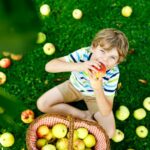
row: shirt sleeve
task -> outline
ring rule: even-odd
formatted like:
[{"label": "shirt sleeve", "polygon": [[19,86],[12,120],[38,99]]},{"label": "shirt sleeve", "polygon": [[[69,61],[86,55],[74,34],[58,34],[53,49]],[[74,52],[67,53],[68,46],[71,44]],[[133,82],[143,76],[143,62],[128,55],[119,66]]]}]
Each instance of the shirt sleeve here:
[{"label": "shirt sleeve", "polygon": [[118,73],[120,72],[113,74],[110,78],[104,85],[104,92],[106,96],[115,96],[115,94],[117,87],[119,79],[120,74]]},{"label": "shirt sleeve", "polygon": [[71,53],[70,54],[65,56],[66,63],[67,62],[76,62],[74,63],[80,62],[84,62],[87,57],[88,59],[88,56],[86,50],[83,48],[80,49],[75,51]]}]

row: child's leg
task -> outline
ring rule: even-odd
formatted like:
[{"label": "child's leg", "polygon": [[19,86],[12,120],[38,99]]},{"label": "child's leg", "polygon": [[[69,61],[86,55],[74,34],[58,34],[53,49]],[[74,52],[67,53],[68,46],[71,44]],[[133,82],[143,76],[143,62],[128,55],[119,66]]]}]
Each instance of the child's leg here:
[{"label": "child's leg", "polygon": [[96,112],[94,115],[94,117],[100,125],[104,128],[110,139],[112,138],[115,132],[115,121],[114,116],[112,111],[108,116],[104,116],[100,114],[102,113],[98,112]]},{"label": "child's leg", "polygon": [[[65,101],[63,94],[61,92],[57,86],[49,90],[40,97],[37,101],[37,106],[40,111],[45,113],[49,113],[54,112],[62,114],[71,114],[75,117],[82,118],[80,119],[84,119],[88,118],[89,114],[90,114],[89,111],[83,111],[78,109],[74,107],[64,103]],[[77,96],[71,95],[72,94],[71,91],[68,90],[68,95],[70,94],[70,101],[74,101],[74,99],[78,98],[74,96]],[[65,90],[66,91],[67,93],[67,90]]]}]

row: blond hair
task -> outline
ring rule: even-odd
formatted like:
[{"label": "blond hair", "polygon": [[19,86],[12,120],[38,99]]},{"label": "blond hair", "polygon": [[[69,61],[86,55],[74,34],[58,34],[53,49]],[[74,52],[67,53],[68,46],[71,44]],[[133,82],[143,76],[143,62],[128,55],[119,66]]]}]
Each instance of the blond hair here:
[{"label": "blond hair", "polygon": [[117,48],[118,54],[119,54],[119,58],[118,62],[122,62],[125,58],[128,52],[129,44],[128,45],[128,40],[124,33],[118,30],[110,28],[106,28],[108,29],[104,29],[98,32],[94,38],[92,42],[92,46],[95,47],[99,46],[105,49],[106,50],[111,50],[113,48]]}]

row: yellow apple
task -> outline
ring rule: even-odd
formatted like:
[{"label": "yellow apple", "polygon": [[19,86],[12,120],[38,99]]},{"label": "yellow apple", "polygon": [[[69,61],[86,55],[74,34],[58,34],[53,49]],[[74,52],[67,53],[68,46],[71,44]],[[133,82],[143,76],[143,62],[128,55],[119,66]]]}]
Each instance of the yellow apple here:
[{"label": "yellow apple", "polygon": [[48,16],[51,10],[50,9],[49,5],[47,4],[43,4],[40,8],[40,13],[45,16]]},{"label": "yellow apple", "polygon": [[39,138],[36,142],[36,147],[40,149],[41,148],[45,145],[49,143],[48,142],[46,139],[42,138],[40,140]]},{"label": "yellow apple", "polygon": [[81,10],[79,9],[74,9],[72,13],[73,18],[77,19],[81,19],[82,15],[83,15]]},{"label": "yellow apple", "polygon": [[73,142],[73,150],[85,150],[85,142],[84,144],[83,140],[79,139],[75,140]]},{"label": "yellow apple", "polygon": [[17,61],[18,61],[22,59],[23,55],[19,54],[10,54],[11,59]]},{"label": "yellow apple", "polygon": [[24,110],[21,114],[21,119],[24,123],[28,123],[27,124],[32,122],[34,119],[34,112],[32,110],[28,109],[26,110]]},{"label": "yellow apple", "polygon": [[53,138],[52,131],[52,129],[49,129],[48,135],[47,133],[43,138],[47,139],[49,141]]},{"label": "yellow apple", "polygon": [[15,140],[13,134],[8,132],[3,133],[0,137],[0,142],[3,147],[10,147],[14,144]]},{"label": "yellow apple", "polygon": [[85,144],[85,145],[87,148],[91,148],[96,145],[96,140],[94,136],[95,135],[89,134],[83,139],[83,140]]},{"label": "yellow apple", "polygon": [[9,52],[5,51],[3,51],[2,54],[3,56],[7,57],[11,54]]},{"label": "yellow apple", "polygon": [[2,58],[0,61],[0,67],[3,68],[8,68],[11,64],[11,62],[9,58]]},{"label": "yellow apple", "polygon": [[0,72],[0,85],[4,84],[6,81],[6,75],[2,72]]},{"label": "yellow apple", "polygon": [[42,138],[48,134],[49,133],[49,129],[48,126],[44,125],[40,125],[42,126],[39,126],[36,133],[37,133],[38,138]]},{"label": "yellow apple", "polygon": [[40,44],[44,42],[45,42],[46,38],[46,36],[43,32],[39,32],[38,35],[36,43]]},{"label": "yellow apple", "polygon": [[146,113],[145,109],[141,108],[140,108],[136,110],[135,110],[133,114],[135,118],[135,119],[140,120],[146,117]]},{"label": "yellow apple", "polygon": [[46,55],[52,55],[55,51],[55,46],[51,43],[47,43],[43,46],[43,50]]},{"label": "yellow apple", "polygon": [[66,138],[61,138],[57,140],[56,144],[56,148],[59,150],[67,150],[68,148],[68,139]]},{"label": "yellow apple", "polygon": [[56,150],[56,147],[52,144],[48,144],[44,146],[40,149],[43,150]]},{"label": "yellow apple", "polygon": [[150,111],[150,97],[148,97],[144,99],[143,104],[144,108],[149,111]]},{"label": "yellow apple", "polygon": [[123,7],[121,12],[124,17],[129,17],[132,13],[132,8],[130,6],[127,6]]},{"label": "yellow apple", "polygon": [[0,106],[0,114],[3,114],[5,110],[4,108]]},{"label": "yellow apple", "polygon": [[117,143],[122,141],[124,138],[124,134],[121,130],[117,129],[116,128],[114,136],[112,138],[113,141]]},{"label": "yellow apple", "polygon": [[78,138],[83,139],[88,135],[88,130],[86,128],[82,127],[81,127],[77,129],[76,128],[77,132]]},{"label": "yellow apple", "polygon": [[138,126],[136,129],[136,133],[140,138],[144,138],[147,137],[148,133],[148,129],[144,126],[140,125],[142,126]]}]

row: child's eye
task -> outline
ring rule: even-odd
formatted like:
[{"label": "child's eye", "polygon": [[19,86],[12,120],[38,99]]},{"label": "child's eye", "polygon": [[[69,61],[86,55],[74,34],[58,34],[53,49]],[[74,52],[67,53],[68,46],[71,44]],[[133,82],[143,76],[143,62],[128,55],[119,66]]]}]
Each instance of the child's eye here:
[{"label": "child's eye", "polygon": [[104,50],[100,50],[100,52],[105,53],[105,51]]},{"label": "child's eye", "polygon": [[115,59],[117,58],[112,56],[111,59],[113,60],[117,60]]}]

